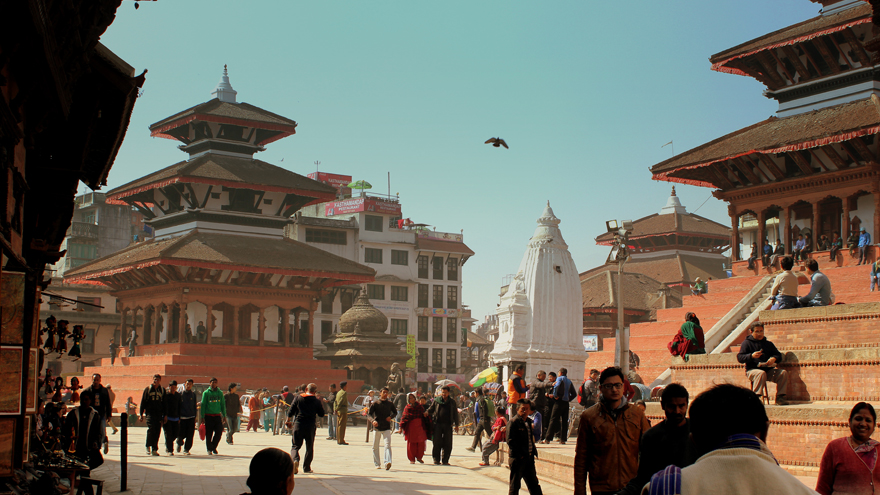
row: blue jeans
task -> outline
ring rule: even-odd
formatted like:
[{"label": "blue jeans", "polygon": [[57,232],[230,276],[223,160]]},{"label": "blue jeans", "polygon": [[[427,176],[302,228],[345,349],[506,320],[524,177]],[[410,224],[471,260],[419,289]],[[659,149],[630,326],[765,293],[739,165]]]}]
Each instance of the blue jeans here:
[{"label": "blue jeans", "polygon": [[239,422],[240,422],[239,415],[233,416],[227,416],[227,430],[226,441],[229,443],[233,443],[233,437],[234,433],[239,431],[240,427]]},{"label": "blue jeans", "polygon": [[800,304],[796,296],[790,296],[776,295],[776,302],[772,305],[771,310],[789,309],[796,308],[800,307]]},{"label": "blue jeans", "polygon": [[379,449],[380,451],[380,442],[384,443],[384,463],[391,463],[392,461],[391,439],[392,429],[378,431],[380,430],[374,430],[373,454],[374,466],[380,466]]},{"label": "blue jeans", "polygon": [[331,413],[329,414],[328,433],[328,438],[336,438],[337,423],[338,419],[337,419],[336,415]]}]

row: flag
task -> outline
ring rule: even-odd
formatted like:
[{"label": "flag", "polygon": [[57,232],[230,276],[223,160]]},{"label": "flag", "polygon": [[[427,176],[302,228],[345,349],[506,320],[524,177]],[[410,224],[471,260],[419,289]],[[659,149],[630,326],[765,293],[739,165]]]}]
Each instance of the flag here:
[{"label": "flag", "polygon": [[671,141],[667,143],[660,147],[662,148],[668,145],[674,144],[673,143],[673,141]]}]

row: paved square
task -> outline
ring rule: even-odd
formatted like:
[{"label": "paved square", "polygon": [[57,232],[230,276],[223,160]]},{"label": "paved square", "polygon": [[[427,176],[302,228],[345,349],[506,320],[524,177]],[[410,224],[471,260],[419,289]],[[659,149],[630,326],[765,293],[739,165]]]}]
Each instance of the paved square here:
[{"label": "paved square", "polygon": [[[402,434],[392,436],[393,464],[390,471],[375,469],[372,460],[372,435],[369,444],[365,442],[365,427],[349,427],[346,436],[350,446],[342,446],[326,439],[326,427],[317,430],[316,452],[312,467],[315,474],[297,474],[294,494],[343,495],[362,495],[380,493],[384,495],[475,494],[492,494],[507,493],[507,467],[478,467],[479,454],[465,451],[471,440],[470,436],[455,436],[451,466],[434,466],[430,457],[431,442],[423,464],[410,465],[406,457],[406,446]],[[291,436],[274,436],[270,433],[239,432],[235,436],[235,445],[227,445],[223,439],[218,447],[219,456],[207,456],[205,444],[196,436],[191,456],[164,455],[164,434],[160,441],[160,457],[145,456],[145,428],[130,428],[129,433],[129,447],[128,492],[137,495],[181,494],[192,495],[237,495],[249,492],[246,482],[251,456],[264,447],[277,447],[289,452],[291,445]],[[105,490],[113,493],[120,492],[118,435],[110,435],[111,449],[104,465],[94,471],[92,476],[105,480]],[[569,490],[541,481],[544,493],[550,495],[570,494]]]}]

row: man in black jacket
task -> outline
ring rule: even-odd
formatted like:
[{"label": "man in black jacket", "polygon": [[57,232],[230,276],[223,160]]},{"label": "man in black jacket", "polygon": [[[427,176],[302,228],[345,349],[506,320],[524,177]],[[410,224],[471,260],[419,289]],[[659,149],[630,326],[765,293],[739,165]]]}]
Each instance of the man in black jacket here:
[{"label": "man in black jacket", "polygon": [[[547,393],[552,394],[553,382],[547,382],[547,373],[543,370],[539,370],[535,377],[530,384],[527,398],[532,401],[534,409],[541,413],[544,424],[549,425],[551,413],[551,409],[547,407],[548,402]],[[547,429],[545,426],[542,431],[541,436],[542,440]]]},{"label": "man in black jacket", "polygon": [[227,419],[227,433],[226,440],[228,444],[233,445],[234,443],[234,433],[238,432],[240,428],[239,423],[239,414],[242,410],[241,406],[240,397],[237,393],[237,383],[230,383],[228,389],[228,393],[224,394]]},{"label": "man in black jacket", "polygon": [[158,444],[161,428],[164,422],[165,412],[164,397],[165,393],[161,383],[161,374],[154,375],[152,384],[145,389],[142,396],[140,407],[140,420],[143,421],[146,413],[147,425],[146,445],[147,455],[159,456],[158,449]]},{"label": "man in black jacket", "polygon": [[91,407],[95,410],[98,415],[99,421],[99,430],[100,442],[104,447],[104,453],[107,454],[109,450],[109,442],[106,435],[106,427],[108,420],[112,420],[112,409],[108,391],[102,384],[102,378],[100,374],[95,373],[92,377],[93,382],[91,386],[83,391],[80,396],[89,395]]},{"label": "man in black jacket", "polygon": [[92,468],[96,467],[94,463],[96,459],[100,459],[99,447],[100,437],[98,413],[90,407],[90,395],[80,395],[80,406],[70,411],[65,418],[62,432],[64,449],[69,449],[73,442],[74,450],[69,452],[87,461]]},{"label": "man in black jacket", "polygon": [[738,361],[745,364],[746,373],[752,385],[752,389],[756,394],[760,395],[768,380],[777,384],[777,390],[775,403],[780,406],[789,404],[785,399],[788,383],[787,371],[780,369],[782,356],[773,343],[765,338],[763,322],[755,321],[749,327],[750,334],[742,344],[737,357]]},{"label": "man in black jacket", "polygon": [[529,416],[532,412],[532,403],[527,399],[522,399],[517,403],[518,407],[516,414],[511,414],[512,418],[507,428],[507,438],[510,470],[509,495],[516,495],[520,493],[521,483],[524,480],[531,495],[541,495],[542,491],[536,474],[535,459],[538,453],[534,440],[534,434],[532,428],[532,422]]},{"label": "man in black jacket", "polygon": [[449,459],[452,448],[452,442],[453,428],[457,433],[459,422],[459,417],[456,402],[450,396],[450,386],[442,386],[440,397],[435,398],[428,411],[433,423],[433,447],[432,454],[435,466],[441,464],[441,454],[442,456],[442,465],[449,465]]},{"label": "man in black jacket", "polygon": [[681,468],[694,464],[697,458],[696,447],[690,435],[690,423],[686,416],[688,408],[689,394],[685,387],[677,383],[671,383],[663,389],[661,396],[661,406],[667,418],[644,433],[640,442],[639,455],[639,462],[637,474],[618,495],[639,495],[644,485],[650,482],[652,475],[671,465]]},{"label": "man in black jacket", "polygon": [[392,427],[392,423],[397,414],[397,409],[393,403],[388,399],[389,395],[389,391],[388,387],[381,388],[379,400],[372,403],[369,408],[368,413],[368,417],[375,431],[373,446],[373,456],[374,464],[377,469],[381,469],[382,465],[379,458],[380,442],[384,442],[384,466],[386,470],[390,469],[392,464],[391,435],[393,431]]},{"label": "man in black jacket", "polygon": [[194,434],[196,428],[197,402],[196,396],[193,390],[193,379],[187,379],[185,383],[185,389],[180,395],[180,427],[177,439],[177,453],[181,452],[182,447],[185,455],[190,455],[190,450],[192,446]]},{"label": "man in black jacket", "polygon": [[177,382],[172,380],[164,397],[165,411],[165,420],[163,427],[165,437],[166,453],[173,456],[173,446],[174,442],[178,437],[180,429],[180,407],[181,395],[177,393]]},{"label": "man in black jacket", "polygon": [[478,444],[482,445],[482,436],[485,431],[486,437],[491,437],[492,427],[494,420],[494,416],[488,406],[486,398],[481,387],[473,391],[476,395],[475,400],[475,409],[477,412],[475,419],[476,423],[472,444],[467,450],[473,452]]},{"label": "man in black jacket", "polygon": [[317,418],[325,415],[323,403],[316,395],[317,385],[311,382],[306,388],[306,392],[295,396],[288,412],[288,427],[291,428],[290,423],[292,418],[292,428],[293,434],[291,455],[294,462],[294,474],[298,474],[298,470],[300,462],[300,456],[299,452],[304,442],[306,446],[306,453],[304,457],[303,467],[304,473],[312,473],[311,464],[314,454],[314,443]]}]

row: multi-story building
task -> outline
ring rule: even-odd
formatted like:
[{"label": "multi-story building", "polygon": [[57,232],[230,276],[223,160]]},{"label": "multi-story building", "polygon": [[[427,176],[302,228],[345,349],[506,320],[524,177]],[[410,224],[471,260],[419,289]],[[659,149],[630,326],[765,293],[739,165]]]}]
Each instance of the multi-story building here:
[{"label": "multi-story building", "polygon": [[151,229],[145,226],[143,215],[128,205],[108,202],[105,193],[92,192],[76,196],[72,222],[61,248],[65,254],[53,265],[49,265],[46,271],[52,280],[42,298],[39,317],[43,321],[52,314],[59,320],[68,320],[71,325],[78,324],[84,325],[85,338],[81,344],[82,360],[75,362],[55,354],[45,361],[54,374],[80,372],[83,366],[107,355],[109,340],[114,338],[121,343],[120,319],[116,307],[116,298],[110,295],[110,288],[99,284],[71,284],[63,281],[64,273],[90,261],[118,252],[135,242],[140,242],[152,236]]},{"label": "multi-story building", "polygon": [[[410,334],[415,342],[415,358],[407,364],[407,383],[417,382],[423,387],[445,378],[461,383],[471,378],[462,367],[462,353],[466,343],[467,318],[462,307],[462,265],[475,253],[465,245],[462,233],[446,233],[429,230],[426,225],[402,221],[401,206],[397,198],[363,194],[345,199],[345,189],[339,189],[342,199],[306,206],[296,216],[287,233],[293,238],[376,269],[375,281],[365,286],[372,304],[389,318],[388,332],[399,336],[402,346]],[[339,317],[352,305],[358,286],[339,287],[322,300],[316,316],[314,342],[318,349],[324,348],[321,342],[337,331]],[[314,177],[337,186],[325,177],[343,177],[339,183],[351,181],[351,176],[327,175]]]}]

